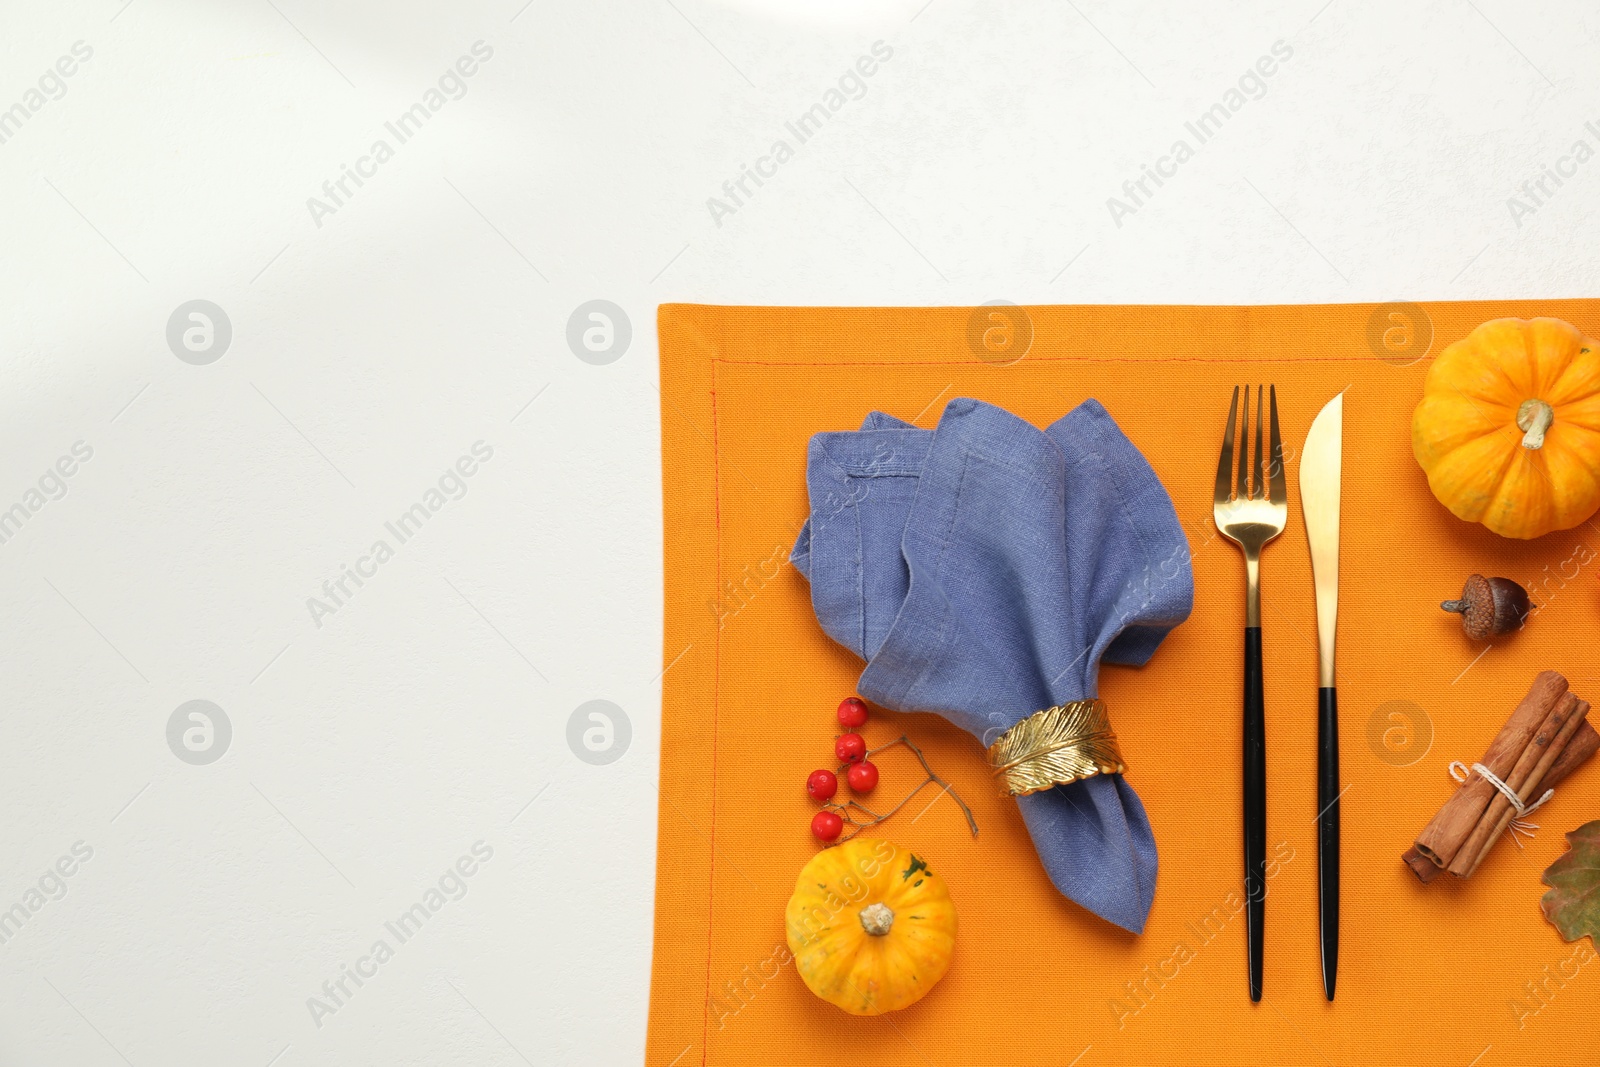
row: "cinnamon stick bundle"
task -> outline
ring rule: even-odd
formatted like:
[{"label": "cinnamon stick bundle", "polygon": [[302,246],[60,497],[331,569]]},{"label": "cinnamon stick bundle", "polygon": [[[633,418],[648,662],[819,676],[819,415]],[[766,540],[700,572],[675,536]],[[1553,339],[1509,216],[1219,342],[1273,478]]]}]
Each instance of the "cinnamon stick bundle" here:
[{"label": "cinnamon stick bundle", "polygon": [[[1577,728],[1584,720],[1590,705],[1568,692],[1538,731],[1506,782],[1525,804],[1534,800],[1542,780],[1553,761],[1569,743]],[[1449,869],[1455,876],[1466,878],[1474,872],[1516,814],[1508,797],[1497,790],[1482,819],[1458,852]]]},{"label": "cinnamon stick bundle", "polygon": [[[1414,844],[1421,856],[1436,867],[1447,868],[1497,792],[1482,776],[1473,775],[1445,804],[1418,836]],[[1538,675],[1529,691],[1492,742],[1479,762],[1502,779],[1509,773],[1538,728],[1568,689],[1568,681],[1556,671],[1545,671]]]},{"label": "cinnamon stick bundle", "polygon": [[[1552,764],[1541,785],[1545,788],[1553,788],[1600,750],[1600,732],[1586,720],[1580,723],[1570,742]],[[1427,883],[1445,871],[1422,857],[1414,845],[1403,854],[1403,859],[1422,882]]]},{"label": "cinnamon stick bundle", "polygon": [[[1585,720],[1590,706],[1569,692],[1566,678],[1548,670],[1538,675],[1529,691],[1479,762],[1527,802],[1535,799],[1538,790],[1551,787],[1600,750],[1600,734]],[[1431,820],[1402,859],[1425,884],[1447,869],[1462,879],[1471,876],[1516,815],[1508,798],[1475,771]]]}]

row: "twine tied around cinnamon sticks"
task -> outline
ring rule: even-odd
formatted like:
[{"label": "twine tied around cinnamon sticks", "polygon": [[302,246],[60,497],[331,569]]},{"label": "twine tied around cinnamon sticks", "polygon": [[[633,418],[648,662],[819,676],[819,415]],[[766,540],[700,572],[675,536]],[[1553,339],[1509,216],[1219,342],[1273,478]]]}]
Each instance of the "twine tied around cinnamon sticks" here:
[{"label": "twine tied around cinnamon sticks", "polygon": [[[1441,808],[1402,857],[1421,882],[1430,882],[1445,870],[1462,879],[1472,876],[1500,836],[1518,819],[1549,799],[1555,785],[1600,749],[1600,734],[1586,719],[1590,705],[1569,691],[1567,679],[1553,670],[1539,673],[1530,689],[1471,773],[1461,775],[1462,785]],[[1537,803],[1529,804],[1521,798],[1534,796],[1542,786],[1546,791]]]},{"label": "twine tied around cinnamon sticks", "polygon": [[1548,788],[1540,798],[1531,804],[1525,804],[1515,791],[1481,763],[1474,763],[1469,769],[1462,761],[1456,760],[1449,765],[1449,773],[1456,782],[1464,784],[1468,776],[1474,772],[1478,773],[1506,798],[1515,812],[1515,816],[1507,826],[1518,849],[1522,847],[1518,835],[1525,834],[1531,838],[1539,826],[1525,821],[1527,816],[1554,797],[1554,788]]}]

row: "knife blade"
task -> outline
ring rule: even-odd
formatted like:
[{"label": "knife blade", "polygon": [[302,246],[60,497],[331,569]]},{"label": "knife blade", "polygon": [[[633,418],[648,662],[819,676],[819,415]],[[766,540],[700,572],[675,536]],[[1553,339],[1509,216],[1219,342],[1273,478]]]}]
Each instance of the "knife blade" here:
[{"label": "knife blade", "polygon": [[1311,557],[1316,601],[1319,660],[1318,726],[1318,876],[1321,959],[1325,995],[1329,1001],[1334,1000],[1339,933],[1339,855],[1340,837],[1337,702],[1335,680],[1335,638],[1337,621],[1343,402],[1343,391],[1328,402],[1316,416],[1307,435],[1300,462],[1299,487]]}]

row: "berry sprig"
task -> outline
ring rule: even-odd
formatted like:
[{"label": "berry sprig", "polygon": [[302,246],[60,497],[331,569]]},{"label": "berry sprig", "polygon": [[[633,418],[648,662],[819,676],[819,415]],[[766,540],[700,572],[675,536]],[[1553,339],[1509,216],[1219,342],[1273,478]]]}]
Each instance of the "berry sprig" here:
[{"label": "berry sprig", "polygon": [[[814,837],[831,844],[849,840],[865,829],[878,824],[893,816],[928,785],[939,785],[942,794],[948,793],[963,810],[974,837],[978,836],[978,828],[971,810],[950,785],[933,771],[923,752],[904,735],[878,748],[869,750],[863,737],[856,730],[867,723],[868,711],[864,701],[852,696],[840,703],[837,712],[838,721],[849,730],[836,739],[835,752],[852,792],[863,795],[872,792],[879,783],[879,770],[869,757],[896,746],[904,746],[914,753],[927,776],[892,808],[880,815],[853,799],[840,803],[832,801],[838,790],[838,774],[826,769],[815,770],[807,779],[806,790],[812,798],[823,803],[823,809],[814,816],[811,826]],[[867,816],[864,821],[854,817],[857,812]],[[852,827],[850,833],[841,837],[846,826]]]}]

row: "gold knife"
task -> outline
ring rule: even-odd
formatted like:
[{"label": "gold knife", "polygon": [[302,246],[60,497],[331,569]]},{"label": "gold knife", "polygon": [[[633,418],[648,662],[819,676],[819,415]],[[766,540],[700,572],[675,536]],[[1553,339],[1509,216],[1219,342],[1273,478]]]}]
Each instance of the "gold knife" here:
[{"label": "gold knife", "polygon": [[1339,903],[1340,835],[1337,704],[1335,682],[1335,635],[1337,618],[1343,403],[1343,391],[1325,405],[1314,420],[1306,438],[1300,464],[1299,487],[1310,550],[1316,599],[1319,658],[1317,815],[1319,912],[1322,974],[1326,998],[1334,1000],[1339,933]]}]

